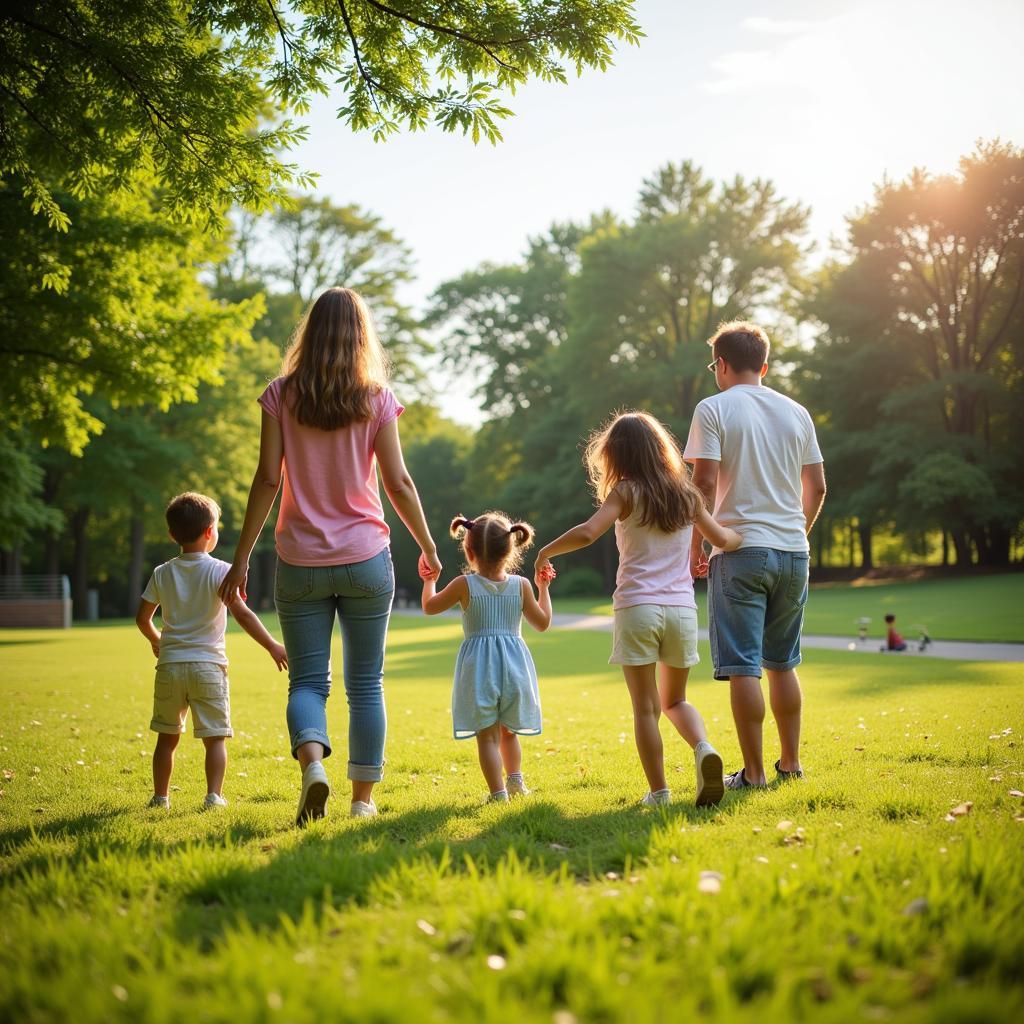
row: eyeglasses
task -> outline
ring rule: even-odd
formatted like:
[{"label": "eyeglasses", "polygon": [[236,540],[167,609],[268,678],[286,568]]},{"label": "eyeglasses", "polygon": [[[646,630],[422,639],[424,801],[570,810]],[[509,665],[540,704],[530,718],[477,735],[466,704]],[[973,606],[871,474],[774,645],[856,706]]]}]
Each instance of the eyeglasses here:
[{"label": "eyeglasses", "polygon": [[716,357],[712,362],[707,365],[707,369],[711,372],[716,372],[717,367],[720,357]]}]

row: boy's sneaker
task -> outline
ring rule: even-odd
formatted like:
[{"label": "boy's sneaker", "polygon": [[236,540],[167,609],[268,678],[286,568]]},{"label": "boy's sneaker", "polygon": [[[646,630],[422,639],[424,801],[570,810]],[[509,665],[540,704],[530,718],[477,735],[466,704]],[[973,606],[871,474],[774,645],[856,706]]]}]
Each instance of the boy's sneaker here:
[{"label": "boy's sneaker", "polygon": [[654,792],[648,792],[640,801],[642,806],[654,808],[652,807],[668,806],[671,801],[671,792],[667,789]]},{"label": "boy's sneaker", "polygon": [[696,774],[697,778],[696,799],[696,806],[700,807],[717,805],[724,796],[725,785],[723,774],[723,763],[721,757],[707,741],[701,741],[695,749]]},{"label": "boy's sneaker", "polygon": [[368,801],[352,801],[349,816],[353,818],[366,817],[372,817],[378,815],[378,810],[372,798]]},{"label": "boy's sneaker", "polygon": [[507,779],[506,790],[509,797],[515,797],[528,795],[530,791],[524,782],[522,775],[519,773],[511,773]]},{"label": "boy's sneaker", "polygon": [[153,795],[147,805],[148,808],[154,808],[169,809],[170,805],[169,797],[165,796]]},{"label": "boy's sneaker", "polygon": [[802,769],[799,768],[791,771],[785,771],[780,768],[781,760],[775,761],[775,769],[780,781],[802,780],[804,776]]},{"label": "boy's sneaker", "polygon": [[212,792],[207,794],[204,800],[204,809],[214,808],[227,806],[228,802],[220,795]]},{"label": "boy's sneaker", "polygon": [[330,793],[330,786],[321,761],[313,761],[304,769],[296,818],[296,824],[301,827],[311,820],[323,818],[325,814],[325,806]]}]

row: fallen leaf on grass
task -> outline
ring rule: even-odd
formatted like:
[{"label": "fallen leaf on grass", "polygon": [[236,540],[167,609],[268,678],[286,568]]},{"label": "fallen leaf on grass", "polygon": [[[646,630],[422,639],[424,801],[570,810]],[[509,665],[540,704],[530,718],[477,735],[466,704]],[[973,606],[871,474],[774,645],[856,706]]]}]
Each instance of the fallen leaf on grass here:
[{"label": "fallen leaf on grass", "polygon": [[1008,795],[1012,797],[1019,798],[1024,798],[1024,792],[1016,789],[1011,789],[1013,790],[1008,791]]},{"label": "fallen leaf on grass", "polygon": [[553,842],[549,844],[549,848],[555,851],[565,852],[569,850],[569,847],[559,843]]},{"label": "fallen leaf on grass", "polygon": [[12,770],[4,769],[2,773],[3,777],[6,781],[10,781],[14,778],[16,773]]},{"label": "fallen leaf on grass", "polygon": [[778,822],[776,827],[778,831],[782,832],[786,832],[793,828],[794,823],[789,820],[782,820]]},{"label": "fallen leaf on grass", "polygon": [[944,820],[949,821],[954,821],[958,818],[969,814],[973,806],[973,802],[967,801],[956,806],[945,816]]},{"label": "fallen leaf on grass", "polygon": [[434,936],[436,933],[436,928],[429,922],[424,919],[418,919],[416,923],[417,928],[427,936]]},{"label": "fallen leaf on grass", "polygon": [[619,874],[613,871],[607,871],[604,876],[606,879],[614,881],[619,880],[620,876]]},{"label": "fallen leaf on grass", "polygon": [[769,859],[763,856],[759,856],[755,858],[756,862],[764,864],[770,863]]},{"label": "fallen leaf on grass", "polygon": [[128,998],[128,991],[122,986],[116,984],[112,986],[112,993],[117,1000],[122,1002],[126,1002]]},{"label": "fallen leaf on grass", "polygon": [[276,849],[276,844],[272,842],[265,842],[260,845],[260,850],[265,853]]}]

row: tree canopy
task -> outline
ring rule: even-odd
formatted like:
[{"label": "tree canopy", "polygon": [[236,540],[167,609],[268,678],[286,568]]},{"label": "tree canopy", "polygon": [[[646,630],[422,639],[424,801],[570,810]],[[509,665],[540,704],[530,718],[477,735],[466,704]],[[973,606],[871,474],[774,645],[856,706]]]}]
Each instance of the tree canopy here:
[{"label": "tree canopy", "polygon": [[633,0],[490,0],[485,4],[431,0],[141,0],[128,4],[115,0],[8,0],[0,17],[0,177],[16,176],[26,201],[55,228],[66,229],[74,212],[56,192],[60,188],[75,198],[133,190],[137,174],[156,177],[166,208],[182,220],[218,221],[229,204],[264,209],[281,199],[289,186],[310,184],[312,177],[281,156],[306,135],[294,119],[307,113],[311,97],[341,91],[340,119],[381,139],[401,129],[420,130],[431,124],[494,142],[500,139],[499,122],[511,114],[501,97],[530,79],[565,81],[568,70],[604,69],[611,63],[615,41],[637,42],[641,33],[632,15]]}]

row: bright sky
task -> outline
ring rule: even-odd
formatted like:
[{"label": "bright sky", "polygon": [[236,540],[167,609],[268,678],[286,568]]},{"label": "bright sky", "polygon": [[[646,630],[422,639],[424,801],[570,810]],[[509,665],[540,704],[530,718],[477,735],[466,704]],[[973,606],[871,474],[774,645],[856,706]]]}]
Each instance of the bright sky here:
[{"label": "bright sky", "polygon": [[[843,217],[871,198],[873,185],[886,175],[897,179],[916,166],[948,172],[979,138],[1024,143],[1024,3],[1019,0],[707,0],[640,0],[635,9],[646,38],[639,47],[622,47],[613,68],[559,85],[531,84],[508,101],[517,116],[501,126],[506,141],[494,147],[437,131],[401,135],[381,144],[354,134],[334,119],[339,97],[317,103],[309,119],[311,139],[293,155],[299,164],[320,174],[318,191],[341,203],[357,203],[376,212],[413,248],[419,278],[405,297],[419,309],[436,284],[484,262],[516,261],[528,236],[541,233],[554,220],[582,219],[604,207],[629,215],[642,180],[665,162],[691,158],[716,179],[742,175],[771,177],[785,197],[809,203],[820,252],[843,227]],[[477,422],[481,414],[465,389],[437,377],[444,412],[464,422]]]}]

